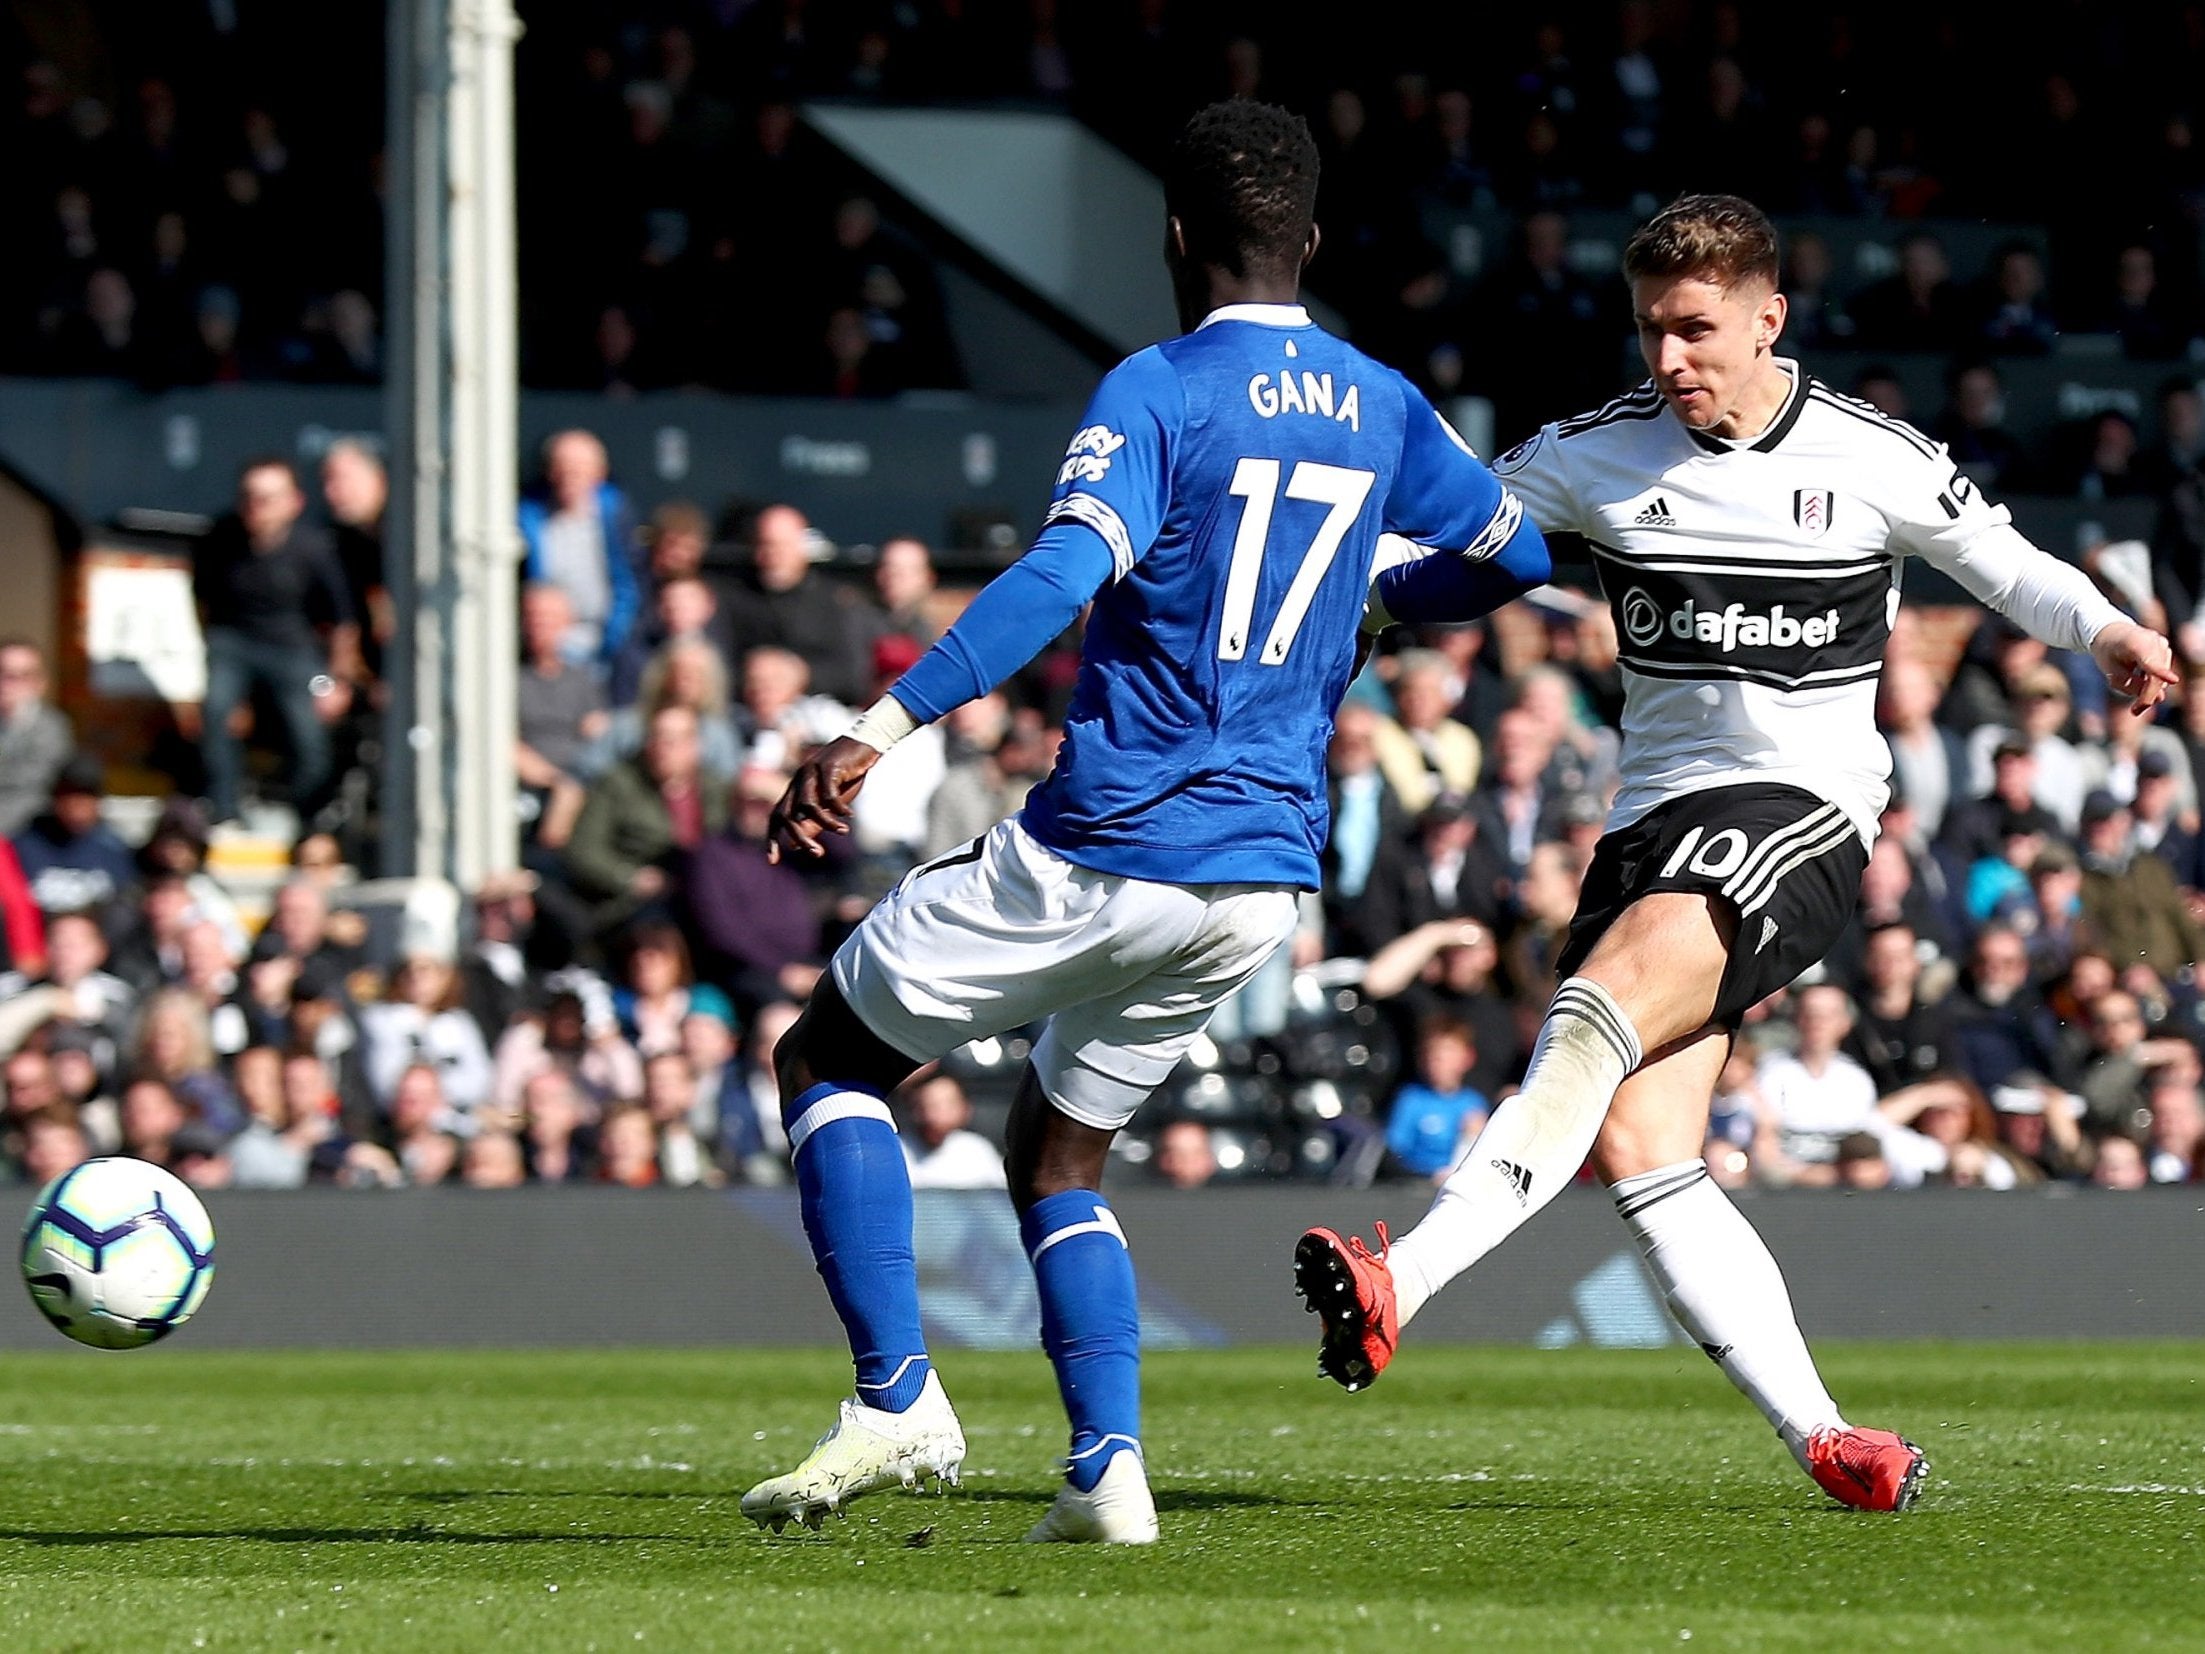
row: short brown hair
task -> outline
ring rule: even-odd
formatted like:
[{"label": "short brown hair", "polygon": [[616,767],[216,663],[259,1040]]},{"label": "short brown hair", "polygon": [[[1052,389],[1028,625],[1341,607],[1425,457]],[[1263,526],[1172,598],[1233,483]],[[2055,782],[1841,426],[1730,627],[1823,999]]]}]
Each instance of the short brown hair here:
[{"label": "short brown hair", "polygon": [[1778,280],[1779,254],[1777,233],[1767,216],[1750,202],[1733,195],[1697,194],[1682,196],[1642,225],[1627,244],[1622,261],[1629,279],[1697,277],[1729,289],[1750,281],[1765,281],[1772,289]]}]

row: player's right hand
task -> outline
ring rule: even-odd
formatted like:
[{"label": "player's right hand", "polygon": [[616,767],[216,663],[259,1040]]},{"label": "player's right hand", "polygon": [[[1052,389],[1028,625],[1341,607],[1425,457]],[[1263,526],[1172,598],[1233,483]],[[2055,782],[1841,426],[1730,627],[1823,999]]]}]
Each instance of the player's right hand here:
[{"label": "player's right hand", "polygon": [[2171,648],[2164,637],[2134,622],[2122,621],[2103,627],[2091,643],[2091,653],[2114,691],[2132,699],[2131,712],[2143,716],[2164,699],[2167,687],[2180,685],[2181,677],[2173,668]]},{"label": "player's right hand", "polygon": [[824,854],[821,839],[823,832],[846,834],[851,830],[851,807],[865,776],[882,755],[868,744],[843,736],[817,749],[799,765],[770,818],[767,841],[768,860],[777,864],[786,857],[814,859]]}]

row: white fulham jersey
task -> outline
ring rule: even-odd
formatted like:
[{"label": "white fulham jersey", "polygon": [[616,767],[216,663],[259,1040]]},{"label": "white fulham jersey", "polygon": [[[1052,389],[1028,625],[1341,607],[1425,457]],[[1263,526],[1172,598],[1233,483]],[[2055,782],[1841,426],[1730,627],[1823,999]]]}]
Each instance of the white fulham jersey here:
[{"label": "white fulham jersey", "polygon": [[1614,831],[1669,800],[1717,786],[1760,782],[1795,785],[1841,806],[1868,844],[1888,794],[1889,752],[1874,720],[1875,687],[1896,609],[1901,558],[1923,556],[1983,602],[2056,647],[2081,650],[2118,613],[2080,572],[2032,546],[1927,436],[1779,360],[1794,388],[1764,433],[1738,442],[1691,430],[1672,414],[1651,381],[1591,413],[1550,424],[1492,464],[1544,533],[1574,533],[1587,540],[1615,620],[1626,694],[1621,786],[1607,825]]}]

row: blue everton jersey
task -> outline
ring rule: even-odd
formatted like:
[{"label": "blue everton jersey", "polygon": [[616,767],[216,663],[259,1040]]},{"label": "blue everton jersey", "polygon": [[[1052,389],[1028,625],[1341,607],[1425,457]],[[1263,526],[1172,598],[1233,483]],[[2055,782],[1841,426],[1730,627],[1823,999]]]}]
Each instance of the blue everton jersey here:
[{"label": "blue everton jersey", "polygon": [[1055,770],[1025,804],[1025,828],[1068,861],[1103,871],[1179,883],[1254,882],[1315,888],[1328,827],[1325,762],[1334,712],[1350,679],[1379,534],[1395,532],[1426,545],[1489,555],[1515,531],[1519,508],[1426,401],[1401,376],[1316,327],[1298,306],[1231,305],[1193,332],[1133,355],[1103,380],[1066,454],[1044,530],[1078,524],[1107,546],[1114,573],[1096,596],[1085,634],[1083,661]]}]

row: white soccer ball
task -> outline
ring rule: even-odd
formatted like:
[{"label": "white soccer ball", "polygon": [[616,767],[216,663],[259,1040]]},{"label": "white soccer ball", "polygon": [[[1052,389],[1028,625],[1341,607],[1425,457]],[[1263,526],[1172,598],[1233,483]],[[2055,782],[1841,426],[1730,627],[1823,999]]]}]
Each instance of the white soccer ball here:
[{"label": "white soccer ball", "polygon": [[213,1278],[213,1228],[204,1207],[192,1189],[168,1171],[139,1159],[112,1157],[89,1160],[49,1183],[34,1200],[23,1233],[21,1261],[30,1296],[47,1319],[69,1338],[99,1349],[138,1348],[166,1336],[191,1317],[203,1300]]}]

